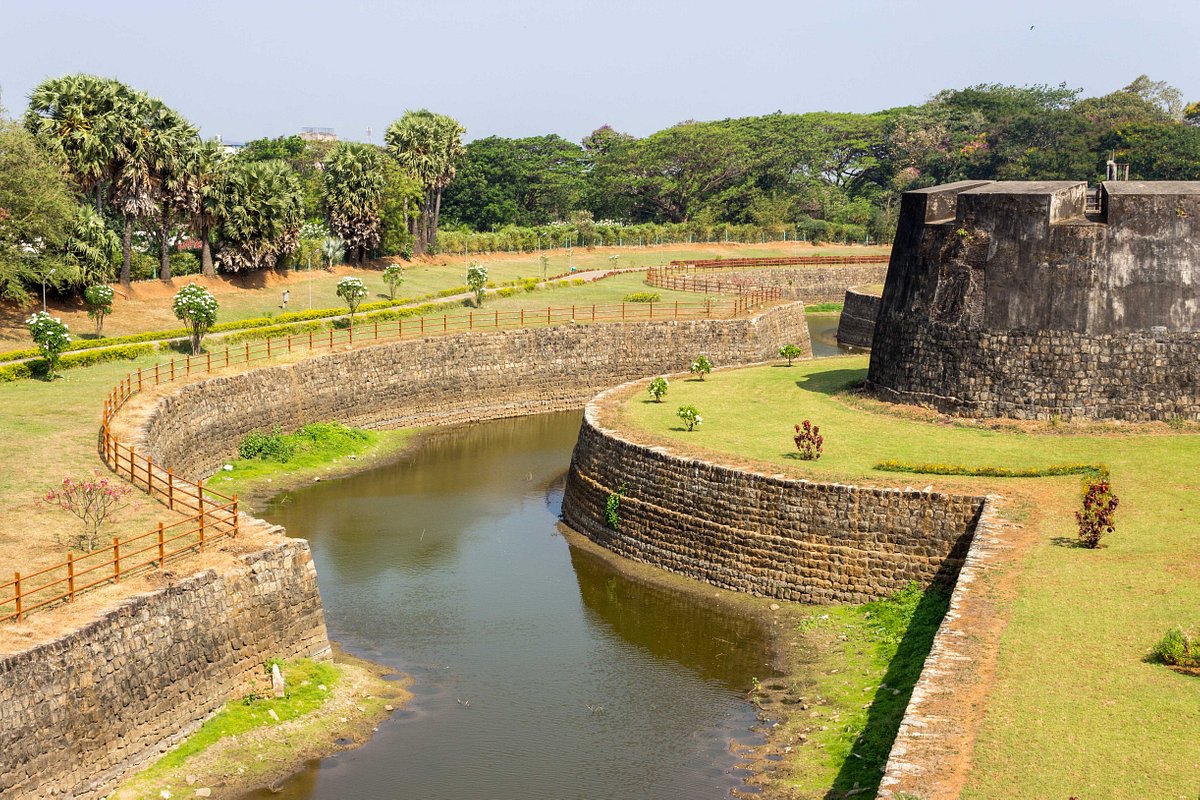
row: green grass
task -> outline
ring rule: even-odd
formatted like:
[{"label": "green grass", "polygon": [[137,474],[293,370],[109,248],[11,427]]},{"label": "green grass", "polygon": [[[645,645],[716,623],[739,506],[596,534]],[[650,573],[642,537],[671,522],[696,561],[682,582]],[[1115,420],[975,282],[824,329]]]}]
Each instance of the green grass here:
[{"label": "green grass", "polygon": [[[908,477],[918,488],[928,482],[959,491],[1002,493],[1008,500],[1005,514],[1026,513],[1035,540],[1019,570],[999,655],[997,674],[975,750],[974,767],[964,798],[1169,797],[1195,790],[1200,761],[1198,679],[1169,670],[1146,659],[1166,629],[1200,624],[1200,435],[1173,431],[1170,426],[1089,426],[1082,434],[1066,424],[1029,429],[905,418],[845,394],[865,377],[866,357],[845,357],[798,364],[715,371],[704,382],[676,379],[662,405],[646,401],[640,386],[620,409],[625,422],[669,443],[706,449],[770,464],[769,470],[812,479],[901,486],[907,477],[874,469],[882,460],[1043,470],[1059,464],[1107,464],[1120,503],[1115,530],[1096,551],[1075,547],[1074,511],[1079,501],[1079,476],[1030,478]],[[813,463],[796,459],[791,427],[807,418],[820,426],[825,439],[824,457]],[[682,430],[674,410],[685,403],[697,406],[705,422],[691,434]]]},{"label": "green grass", "polygon": [[[203,751],[221,739],[295,719],[317,709],[322,705],[341,676],[341,669],[333,662],[318,662],[306,659],[280,664],[286,681],[287,692],[284,698],[250,696],[227,703],[225,707],[193,734],[138,776],[139,782],[152,783],[161,776],[179,767],[189,758]],[[269,715],[273,709],[278,718],[278,722]]]},{"label": "green grass", "polygon": [[842,313],[844,304],[841,302],[827,302],[808,305],[804,306],[807,313]]}]

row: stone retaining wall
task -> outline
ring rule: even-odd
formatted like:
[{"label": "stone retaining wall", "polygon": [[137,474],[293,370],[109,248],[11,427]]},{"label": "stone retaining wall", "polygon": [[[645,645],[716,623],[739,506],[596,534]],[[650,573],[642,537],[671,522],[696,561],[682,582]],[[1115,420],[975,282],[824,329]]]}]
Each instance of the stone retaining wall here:
[{"label": "stone retaining wall", "polygon": [[695,355],[705,352],[716,365],[758,362],[775,356],[781,344],[794,343],[812,353],[801,303],[773,307],[751,318],[574,325],[499,332],[479,332],[406,341],[347,351],[188,385],[161,400],[148,419],[139,449],[191,479],[208,475],[236,453],[237,444],[249,431],[277,426],[289,431],[311,422],[333,420],[360,427],[389,428],[461,422],[581,408],[596,392],[615,383],[685,369]]},{"label": "stone retaining wall", "polygon": [[0,660],[0,796],[16,798],[70,797],[86,800],[105,796],[126,773],[143,766],[190,733],[232,697],[244,692],[269,658],[323,657],[329,650],[315,570],[306,541],[290,539],[281,545],[244,557],[244,567],[221,574],[208,570],[184,579],[171,587],[131,598],[87,626],[36,648]]},{"label": "stone retaining wall", "polygon": [[878,294],[862,292],[852,288],[847,290],[845,294],[837,332],[837,340],[839,345],[869,350],[872,346],[876,319],[879,313],[881,298]]},{"label": "stone retaining wall", "polygon": [[[675,456],[664,449],[637,444],[599,426],[599,404],[608,392],[589,404],[568,475],[562,513],[566,523],[599,544],[623,556],[732,590],[806,603],[863,602],[891,594],[913,581],[951,586],[967,551],[984,498],[927,492],[818,483],[740,470],[705,461]],[[605,505],[610,493],[622,491],[617,531],[606,524]]]},{"label": "stone retaining wall", "polygon": [[[874,264],[852,264],[819,266],[803,266],[792,268],[771,268],[736,270],[738,281],[751,286],[780,287],[783,299],[800,300],[810,304],[841,302],[848,287],[859,285],[883,284],[889,266],[885,263]],[[703,273],[711,276],[715,280],[725,279],[725,272]]]}]

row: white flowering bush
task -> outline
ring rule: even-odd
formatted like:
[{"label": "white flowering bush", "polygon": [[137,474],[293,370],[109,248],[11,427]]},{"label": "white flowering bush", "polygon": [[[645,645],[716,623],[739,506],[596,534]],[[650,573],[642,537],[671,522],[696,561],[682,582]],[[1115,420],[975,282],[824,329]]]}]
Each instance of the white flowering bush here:
[{"label": "white flowering bush", "polygon": [[337,283],[336,294],[346,302],[349,308],[352,323],[355,312],[367,294],[367,290],[362,280],[355,277],[344,277]]},{"label": "white flowering bush", "polygon": [[669,383],[665,377],[660,376],[652,380],[648,388],[648,392],[656,402],[661,402],[669,387]]},{"label": "white flowering bush", "polygon": [[404,280],[404,270],[399,264],[389,264],[385,269],[382,277],[389,290],[389,299],[394,301],[397,290]]},{"label": "white flowering bush", "polygon": [[113,289],[109,286],[104,284],[98,284],[87,287],[82,295],[87,308],[87,314],[95,322],[97,339],[102,335],[102,328],[105,317],[112,313],[112,303],[114,295]]},{"label": "white flowering bush", "polygon": [[52,317],[47,312],[41,311],[34,314],[26,320],[31,336],[45,360],[48,380],[52,379],[56,376],[55,370],[59,363],[61,354],[70,344],[69,327],[58,318]]},{"label": "white flowering bush", "polygon": [[692,431],[702,423],[702,418],[695,406],[687,405],[678,407],[677,415],[685,424],[687,431]]},{"label": "white flowering bush", "polygon": [[712,363],[706,355],[699,355],[691,363],[689,371],[694,374],[698,375],[700,380],[704,380],[704,376],[712,371],[713,367]]},{"label": "white flowering bush", "polygon": [[206,289],[194,283],[190,283],[178,292],[173,301],[173,310],[176,317],[182,321],[190,336],[193,356],[199,354],[203,337],[216,322],[218,307],[217,299]]},{"label": "white flowering bush", "polygon": [[488,272],[486,267],[473,260],[467,270],[466,277],[467,284],[475,294],[476,302],[476,306],[482,305],[485,293],[485,289],[488,279]]}]

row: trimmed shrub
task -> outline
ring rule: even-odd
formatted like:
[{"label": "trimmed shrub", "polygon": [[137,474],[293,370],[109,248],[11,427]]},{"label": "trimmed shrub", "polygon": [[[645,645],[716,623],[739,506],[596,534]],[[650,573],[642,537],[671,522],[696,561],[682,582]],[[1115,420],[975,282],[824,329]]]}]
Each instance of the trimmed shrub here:
[{"label": "trimmed shrub", "polygon": [[623,302],[648,303],[656,303],[661,302],[661,295],[658,293],[641,292],[624,295]]},{"label": "trimmed shrub", "polygon": [[1178,626],[1166,633],[1154,647],[1152,653],[1152,657],[1161,663],[1188,669],[1200,669],[1200,640],[1191,633]]}]

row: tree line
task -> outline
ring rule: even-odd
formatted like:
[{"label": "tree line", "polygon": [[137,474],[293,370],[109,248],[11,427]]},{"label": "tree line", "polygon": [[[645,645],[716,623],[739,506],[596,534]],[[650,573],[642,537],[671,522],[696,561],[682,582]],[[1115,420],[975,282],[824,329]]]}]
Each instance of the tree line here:
[{"label": "tree line", "polygon": [[49,79],[35,88],[21,122],[0,120],[0,296],[19,299],[44,279],[61,288],[193,272],[237,271],[377,256],[582,245],[783,238],[890,241],[902,191],[959,179],[1103,179],[1108,159],[1129,163],[1131,179],[1200,179],[1200,103],[1185,106],[1177,88],[1144,76],[1104,96],[1087,97],[1065,86],[982,85],[940,92],[926,103],[868,113],[775,114],[707,122],[687,121],[639,139],[604,125],[576,144],[553,134],[516,139],[490,136],[463,144],[463,127],[452,118],[425,110],[407,111],[386,129],[385,146],[285,137],[252,141],[230,155],[219,141],[202,141],[193,125],[162,101],[113,79],[78,74]]}]

